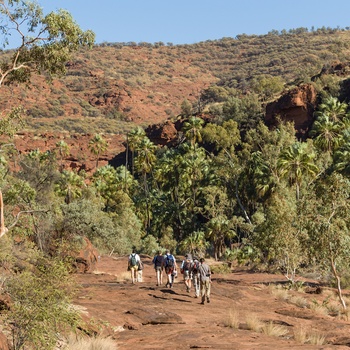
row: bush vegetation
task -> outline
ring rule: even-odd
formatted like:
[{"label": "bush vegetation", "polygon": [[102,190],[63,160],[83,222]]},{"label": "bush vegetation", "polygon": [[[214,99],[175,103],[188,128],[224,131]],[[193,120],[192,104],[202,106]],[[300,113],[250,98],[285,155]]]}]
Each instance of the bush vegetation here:
[{"label": "bush vegetation", "polygon": [[[0,314],[13,335],[13,348],[53,349],[59,332],[68,334],[78,326],[79,318],[70,304],[75,288],[70,278],[72,261],[86,236],[101,252],[128,253],[134,245],[140,253],[153,254],[160,248],[171,248],[174,254],[188,252],[200,256],[211,256],[218,260],[236,261],[247,266],[254,264],[271,271],[281,271],[293,285],[301,268],[314,269],[336,286],[339,302],[346,310],[346,300],[342,294],[342,281],[346,280],[350,254],[350,181],[349,162],[350,108],[343,90],[342,77],[326,75],[318,79],[312,79],[325,64],[349,56],[350,33],[346,30],[324,28],[310,31],[300,28],[295,30],[268,33],[262,36],[246,35],[188,45],[112,43],[95,46],[91,52],[81,49],[76,53],[67,77],[59,81],[63,87],[52,89],[45,106],[28,107],[29,126],[33,128],[54,126],[70,132],[95,134],[90,143],[90,151],[96,155],[96,166],[93,175],[61,168],[62,155],[55,149],[45,152],[40,149],[23,154],[14,154],[7,145],[12,144],[15,133],[24,129],[21,108],[16,108],[3,114],[0,125],[0,134],[5,138],[0,159],[0,187],[4,198],[5,220],[10,230],[1,237],[0,260],[2,292],[11,296],[14,307]],[[142,127],[126,127],[126,120],[135,107],[129,104],[119,111],[118,106],[104,110],[91,103],[91,97],[103,98],[110,85],[105,79],[120,80],[125,98],[132,96],[132,89],[146,89],[151,104],[165,106],[165,115],[175,113],[169,106],[169,97],[155,88],[172,78],[185,85],[201,76],[216,84],[198,93],[198,100],[189,102],[186,96],[180,96],[177,110],[185,115],[179,142],[172,147],[158,147],[150,141]],[[318,106],[310,135],[306,140],[297,139],[292,123],[281,123],[271,130],[264,123],[264,109],[267,102],[298,83],[312,80],[318,94]],[[123,166],[98,166],[100,151],[108,146],[100,135],[103,126],[110,132],[126,131],[128,156]],[[250,330],[283,336],[284,330],[251,317],[246,321]],[[63,73],[65,65],[54,66],[58,62],[67,62],[68,56],[60,60],[42,62],[49,73]],[[320,345],[324,340],[323,335],[299,334],[296,339]],[[31,76],[17,74],[14,69],[7,83],[27,81]],[[221,273],[231,270],[225,262],[212,268]],[[89,44],[92,34],[70,31],[82,35]],[[39,80],[32,83],[33,92],[38,94]],[[10,53],[5,51],[1,53],[3,60],[12,59]],[[308,306],[304,300],[293,299],[294,304]],[[90,95],[93,79],[100,81]],[[94,69],[104,72],[96,79]],[[228,324],[232,327],[238,327],[233,318]],[[179,64],[179,56],[184,61],[192,64]],[[211,118],[199,118],[209,112]],[[4,93],[0,100],[6,106]],[[19,213],[14,220],[10,213]],[[85,118],[73,118],[77,113]],[[47,124],[42,118],[51,118]],[[180,72],[177,79],[173,71]]]}]

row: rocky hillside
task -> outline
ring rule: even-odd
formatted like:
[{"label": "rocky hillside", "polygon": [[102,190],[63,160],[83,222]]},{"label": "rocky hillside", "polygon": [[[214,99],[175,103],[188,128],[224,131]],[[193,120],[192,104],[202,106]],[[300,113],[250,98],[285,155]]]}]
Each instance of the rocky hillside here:
[{"label": "rocky hillside", "polygon": [[[64,139],[70,146],[72,150],[68,160],[75,166],[91,168],[95,158],[87,149],[87,142],[96,133],[103,134],[110,146],[106,154],[102,155],[102,162],[106,162],[123,149],[124,135],[138,124],[144,127],[175,119],[181,112],[181,105],[184,100],[188,100],[196,111],[202,91],[213,84],[234,88],[244,93],[248,93],[255,76],[268,75],[281,77],[285,83],[285,89],[288,90],[302,82],[307,82],[329,64],[336,61],[344,61],[350,52],[350,31],[323,29],[312,32],[306,32],[300,29],[282,33],[270,33],[262,36],[250,35],[241,35],[236,38],[226,38],[189,45],[182,45],[137,43],[111,43],[97,46],[90,50],[80,51],[67,65],[67,75],[54,80],[50,85],[43,77],[36,77],[28,87],[20,86],[3,86],[0,98],[1,111],[5,111],[14,106],[21,105],[26,109],[26,126],[22,133],[15,137],[17,147],[21,153],[33,149],[45,150],[53,147],[57,140]],[[274,106],[269,109],[268,118],[272,124],[279,107]],[[0,55],[7,55],[12,53],[3,51]]]}]

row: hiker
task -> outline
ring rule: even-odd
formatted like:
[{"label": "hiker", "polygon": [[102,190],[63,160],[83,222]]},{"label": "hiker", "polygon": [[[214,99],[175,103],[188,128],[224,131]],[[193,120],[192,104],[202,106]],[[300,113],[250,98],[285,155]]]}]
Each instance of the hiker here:
[{"label": "hiker", "polygon": [[186,253],[185,258],[182,262],[180,270],[183,275],[183,277],[187,292],[189,293],[191,289],[192,271],[192,267],[193,263],[191,254],[187,254]]},{"label": "hiker", "polygon": [[175,271],[177,270],[176,265],[176,260],[174,256],[170,253],[170,250],[166,250],[166,254],[164,257],[164,261],[165,271],[167,278],[166,288],[167,287],[168,287],[172,288],[173,286],[175,275]]},{"label": "hiker", "polygon": [[163,277],[164,261],[164,256],[163,256],[161,251],[159,250],[157,255],[155,256],[153,260],[154,268],[156,272],[157,286],[161,286],[162,284]]},{"label": "hiker", "polygon": [[199,259],[196,257],[194,257],[193,260],[192,274],[194,290],[195,294],[195,298],[198,298],[200,294],[200,275],[198,267],[199,267],[200,263]]},{"label": "hiker", "polygon": [[128,261],[128,270],[132,271],[131,272],[131,279],[133,284],[138,281],[138,275],[137,277],[138,271],[138,265],[140,261],[140,256],[136,253],[136,249],[134,248],[133,247],[132,252],[129,256]]},{"label": "hiker", "polygon": [[211,280],[211,271],[209,265],[206,264],[204,258],[201,258],[199,267],[198,267],[200,275],[200,279],[201,297],[202,299],[201,304],[205,304],[205,299],[207,299],[207,303],[210,303]]},{"label": "hiker", "polygon": [[137,270],[138,276],[138,282],[143,282],[143,272],[144,266],[142,260],[141,262],[141,257],[138,263],[138,272]]}]

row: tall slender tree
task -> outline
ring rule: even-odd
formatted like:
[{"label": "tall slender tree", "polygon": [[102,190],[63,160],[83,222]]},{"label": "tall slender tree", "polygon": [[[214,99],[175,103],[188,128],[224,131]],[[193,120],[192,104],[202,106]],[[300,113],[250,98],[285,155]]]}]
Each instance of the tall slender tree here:
[{"label": "tall slender tree", "polygon": [[299,201],[300,197],[300,187],[302,183],[303,178],[309,175],[314,177],[318,174],[318,169],[315,163],[315,154],[310,148],[307,143],[296,142],[296,143],[284,150],[281,154],[278,160],[278,168],[281,176],[287,178],[292,185],[293,183],[296,187],[296,197]]}]

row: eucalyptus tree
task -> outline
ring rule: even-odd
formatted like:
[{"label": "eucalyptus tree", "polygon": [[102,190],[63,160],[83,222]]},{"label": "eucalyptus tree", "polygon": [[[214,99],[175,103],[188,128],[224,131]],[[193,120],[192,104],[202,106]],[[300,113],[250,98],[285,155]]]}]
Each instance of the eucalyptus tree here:
[{"label": "eucalyptus tree", "polygon": [[71,57],[73,53],[83,46],[91,47],[94,42],[95,36],[92,30],[82,31],[76,23],[70,13],[64,10],[60,10],[44,15],[42,9],[36,1],[8,0],[0,0],[0,16],[2,40],[3,49],[18,42],[18,48],[14,49],[11,55],[6,55],[0,65],[0,85],[14,83],[14,82],[25,83],[29,82],[33,73],[43,73],[50,78],[55,75],[63,75],[66,71],[66,63]]},{"label": "eucalyptus tree", "polygon": [[89,140],[89,144],[88,145],[89,149],[96,157],[96,164],[95,166],[97,170],[99,158],[101,153],[105,152],[108,148],[108,143],[100,134],[96,134],[93,138]]},{"label": "eucalyptus tree", "polygon": [[261,261],[278,268],[282,271],[286,278],[294,284],[296,275],[302,263],[308,262],[305,253],[305,247],[303,244],[303,238],[304,232],[300,228],[300,219],[297,208],[298,204],[293,189],[287,185],[279,182],[276,189],[266,200],[264,204],[264,211],[259,213],[264,217],[255,224],[250,243],[261,253]]},{"label": "eucalyptus tree", "polygon": [[36,192],[36,202],[44,204],[49,204],[54,185],[59,175],[57,168],[57,161],[54,152],[46,151],[48,152],[42,152],[39,150],[33,150],[24,156],[19,163],[20,168],[16,175],[20,179],[27,181]]},{"label": "eucalyptus tree", "polygon": [[339,299],[344,309],[346,308],[346,303],[342,293],[341,278],[342,273],[347,271],[350,261],[350,204],[349,200],[350,192],[350,183],[349,179],[334,171],[331,175],[320,177],[315,183],[312,190],[308,191],[308,197],[303,210],[303,225],[307,231],[308,237],[306,244],[311,262],[317,263],[323,267],[326,274],[331,271],[336,282]]}]

